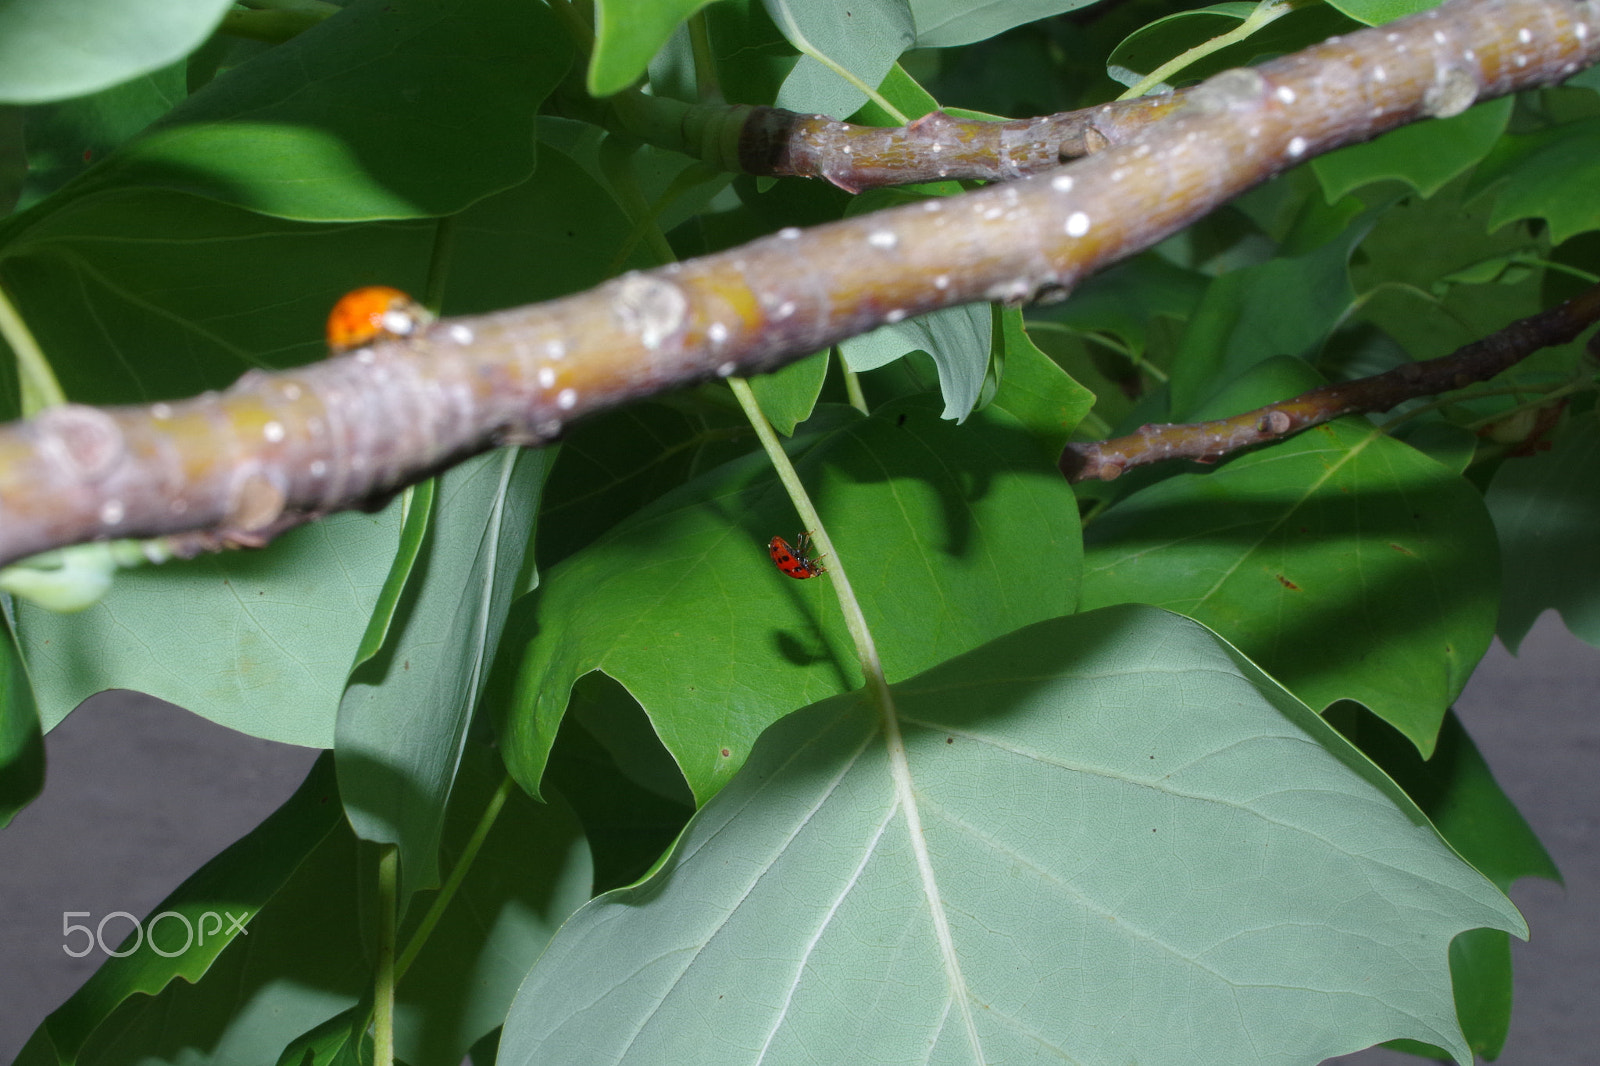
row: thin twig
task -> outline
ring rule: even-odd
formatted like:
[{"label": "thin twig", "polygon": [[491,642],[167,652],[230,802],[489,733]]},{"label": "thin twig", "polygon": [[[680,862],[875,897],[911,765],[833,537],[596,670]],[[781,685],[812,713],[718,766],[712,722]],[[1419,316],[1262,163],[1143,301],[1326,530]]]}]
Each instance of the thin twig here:
[{"label": "thin twig", "polygon": [[1193,423],[1143,425],[1133,434],[1109,440],[1068,444],[1059,465],[1070,481],[1113,480],[1130,468],[1179,457],[1209,464],[1241,450],[1286,438],[1314,426],[1348,414],[1386,411],[1407,400],[1457,389],[1494,377],[1540,348],[1570,342],[1600,318],[1600,284],[1563,304],[1516,322],[1490,336],[1440,358],[1405,365],[1375,376],[1318,387],[1293,398],[1224,419]]}]

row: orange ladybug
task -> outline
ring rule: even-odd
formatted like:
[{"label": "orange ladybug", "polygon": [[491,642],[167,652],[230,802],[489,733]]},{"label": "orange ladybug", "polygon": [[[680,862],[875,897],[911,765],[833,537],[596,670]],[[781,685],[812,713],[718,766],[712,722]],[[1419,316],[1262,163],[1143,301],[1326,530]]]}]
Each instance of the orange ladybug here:
[{"label": "orange ladybug", "polygon": [[388,286],[368,286],[353,290],[338,301],[330,313],[325,327],[330,354],[338,355],[366,345],[381,337],[405,337],[416,333],[431,321],[432,316],[404,292]]},{"label": "orange ladybug", "polygon": [[810,557],[812,545],[809,533],[800,533],[793,548],[782,537],[776,536],[769,541],[768,547],[770,556],[780,571],[794,579],[806,579],[819,576],[827,572],[820,562]]}]

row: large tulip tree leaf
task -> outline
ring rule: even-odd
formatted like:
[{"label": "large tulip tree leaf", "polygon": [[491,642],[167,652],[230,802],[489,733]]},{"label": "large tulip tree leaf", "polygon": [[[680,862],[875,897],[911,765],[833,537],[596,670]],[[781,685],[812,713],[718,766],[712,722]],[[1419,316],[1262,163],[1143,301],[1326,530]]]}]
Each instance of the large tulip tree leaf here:
[{"label": "large tulip tree leaf", "polygon": [[1194,617],[1229,639],[1303,700],[1320,710],[1340,699],[1355,699],[1401,730],[1426,756],[1443,718],[1492,638],[1496,613],[1498,554],[1493,529],[1477,490],[1449,469],[1354,418],[1315,427],[1293,439],[1241,456],[1209,474],[1180,474],[1134,494],[1109,509],[1086,530],[1084,609],[1122,602],[1152,603]]},{"label": "large tulip tree leaf", "polygon": [[500,1063],[871,1063],[1308,1064],[1389,1038],[1408,1037],[1446,1048],[1465,1066],[1471,1057],[1455,1017],[1447,961],[1450,939],[1469,927],[1526,930],[1509,901],[1451,850],[1398,788],[1316,716],[1198,624],[1148,607],[1124,607],[1037,623],[895,687],[895,729],[856,693],[831,699],[784,719],[764,736],[739,776],[697,815],[656,877],[594,900],[565,924],[518,993],[500,1042]]}]

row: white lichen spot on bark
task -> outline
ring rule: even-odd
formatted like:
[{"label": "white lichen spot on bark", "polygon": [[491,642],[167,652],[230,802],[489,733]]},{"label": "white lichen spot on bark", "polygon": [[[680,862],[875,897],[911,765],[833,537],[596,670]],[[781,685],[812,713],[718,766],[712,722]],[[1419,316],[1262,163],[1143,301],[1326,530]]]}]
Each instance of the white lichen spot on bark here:
[{"label": "white lichen spot on bark", "polygon": [[1191,91],[1190,105],[1205,113],[1215,113],[1228,110],[1249,108],[1261,97],[1266,87],[1265,77],[1252,69],[1238,68],[1219,73],[1208,79]]},{"label": "white lichen spot on bark", "polygon": [[1425,90],[1423,104],[1425,112],[1432,117],[1443,118],[1462,113],[1475,101],[1478,89],[1477,82],[1468,71],[1452,66],[1439,68],[1433,83]]},{"label": "white lichen spot on bark", "polygon": [[228,510],[227,522],[232,531],[250,533],[263,530],[277,520],[282,513],[287,498],[285,490],[278,477],[256,468],[247,472],[235,480]]},{"label": "white lichen spot on bark", "polygon": [[57,466],[67,470],[74,479],[98,480],[112,472],[124,454],[124,442],[120,427],[110,415],[95,408],[72,403],[47,409],[37,416],[34,423],[41,436],[41,444]]},{"label": "white lichen spot on bark", "polygon": [[613,303],[613,312],[624,329],[636,335],[646,349],[655,350],[669,337],[682,330],[687,316],[688,301],[678,285],[645,274],[633,273],[622,278],[616,285],[616,298]]}]

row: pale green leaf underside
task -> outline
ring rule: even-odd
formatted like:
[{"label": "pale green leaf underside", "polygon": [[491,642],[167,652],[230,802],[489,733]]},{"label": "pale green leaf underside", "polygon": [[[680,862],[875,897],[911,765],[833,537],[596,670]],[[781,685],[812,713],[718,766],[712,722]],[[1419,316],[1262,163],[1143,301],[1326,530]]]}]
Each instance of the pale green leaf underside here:
[{"label": "pale green leaf underside", "polygon": [[[526,981],[510,1011],[499,1052],[501,1063],[846,1063],[1308,1064],[1391,1037],[1412,1036],[1470,1058],[1455,1021],[1446,956],[1451,937],[1474,925],[1525,931],[1509,901],[1455,855],[1397,789],[1323,723],[1197,624],[1147,607],[1123,607],[1033,625],[895,687],[922,836],[909,836],[877,714],[854,694],[816,704],[771,728],[739,775],[696,818],[654,880],[597,899],[570,919]],[[917,869],[918,850],[931,868],[935,891]],[[949,942],[939,942],[935,911],[948,923]]]},{"label": "pale green leaf underside", "polygon": [[227,0],[25,0],[0,4],[0,102],[35,103],[85,95],[157,69],[178,60],[205,40],[229,6]]},{"label": "pale green leaf underside", "polygon": [[[774,105],[803,113],[819,113],[845,119],[869,99],[861,84],[874,89],[885,78],[901,54],[915,43],[915,30],[911,12],[904,0],[853,0],[849,5],[805,3],[797,0],[763,0],[774,23],[802,56],[781,87]],[[853,85],[841,71],[858,80],[860,85]]]},{"label": "pale green leaf underside", "polygon": [[435,883],[438,837],[470,718],[496,650],[523,559],[543,477],[545,452],[504,448],[466,461],[439,477],[435,515],[421,559],[405,566],[406,593],[379,656],[355,668],[340,703],[335,743],[341,797],[352,826],[365,839],[398,843],[402,850],[402,889],[406,892]]},{"label": "pale green leaf underside", "polygon": [[885,326],[841,342],[839,348],[848,368],[857,372],[875,369],[917,350],[927,352],[936,366],[945,403],[943,418],[964,420],[978,402],[991,357],[992,337],[991,312],[987,304],[971,304],[939,310]]},{"label": "pale green leaf underside", "polygon": [[918,47],[951,47],[983,40],[1017,26],[1087,6],[1095,0],[1008,0],[1000,4],[987,0],[911,0],[910,6],[915,20]]},{"label": "pale green leaf underside", "polygon": [[264,739],[321,748],[333,745],[335,718],[349,667],[377,599],[395,549],[400,509],[395,505],[376,515],[350,511],[287,534],[266,551],[225,553],[117,573],[107,597],[80,614],[63,615],[18,602],[18,640],[28,659],[44,728],[51,729],[88,696],[109,688],[127,688],[157,696],[225,726]]}]

